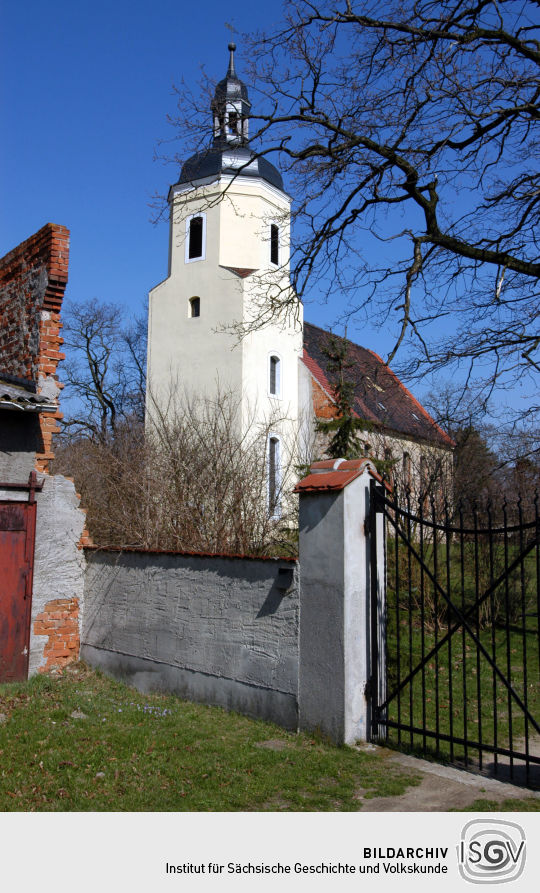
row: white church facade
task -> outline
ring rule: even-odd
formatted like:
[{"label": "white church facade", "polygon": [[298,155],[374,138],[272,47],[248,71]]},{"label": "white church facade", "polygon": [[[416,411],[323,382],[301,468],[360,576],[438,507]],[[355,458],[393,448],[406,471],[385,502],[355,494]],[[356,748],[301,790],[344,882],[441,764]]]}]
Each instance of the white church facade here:
[{"label": "white church facade", "polygon": [[[183,165],[178,182],[169,191],[170,223],[168,276],[149,293],[147,424],[151,424],[153,410],[164,413],[177,401],[231,394],[238,396],[240,437],[249,429],[265,431],[268,467],[268,499],[271,512],[275,510],[281,470],[323,456],[325,446],[315,437],[315,419],[332,417],[333,392],[325,358],[323,330],[303,323],[300,301],[295,314],[274,313],[271,309],[291,297],[289,267],[291,198],[285,191],[280,173],[266,158],[257,156],[249,147],[250,104],[246,86],[235,73],[234,44],[229,44],[230,60],[226,77],[218,83],[212,103],[213,145],[196,154]],[[355,382],[355,412],[366,421],[366,450],[387,459],[390,448],[394,464],[408,473],[406,466],[420,463],[422,456],[450,457],[453,443],[375,353],[353,344],[351,372]]]}]

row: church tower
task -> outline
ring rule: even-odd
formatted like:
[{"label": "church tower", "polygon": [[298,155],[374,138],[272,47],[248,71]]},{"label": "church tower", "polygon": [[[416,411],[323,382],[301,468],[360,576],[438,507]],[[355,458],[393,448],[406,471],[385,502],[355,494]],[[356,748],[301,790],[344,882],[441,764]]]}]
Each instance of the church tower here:
[{"label": "church tower", "polygon": [[[271,510],[282,468],[296,461],[299,419],[298,369],[302,351],[302,320],[270,313],[272,305],[291,292],[289,274],[290,202],[279,171],[264,157],[258,157],[249,144],[249,118],[251,106],[246,85],[236,76],[234,54],[235,44],[229,44],[230,58],[226,77],[218,83],[211,105],[213,143],[204,151],[198,152],[183,165],[179,180],[169,191],[170,228],[168,277],[150,292],[148,351],[148,425],[155,410],[165,411],[171,400],[180,408],[184,399],[215,397],[230,391],[239,402],[239,435],[266,429],[269,484],[269,503]],[[238,338],[238,329],[248,333]]]}]

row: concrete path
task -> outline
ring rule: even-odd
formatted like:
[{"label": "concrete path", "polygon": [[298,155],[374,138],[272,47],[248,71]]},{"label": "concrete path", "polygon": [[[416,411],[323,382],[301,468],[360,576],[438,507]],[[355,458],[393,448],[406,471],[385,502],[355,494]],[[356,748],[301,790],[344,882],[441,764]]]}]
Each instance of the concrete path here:
[{"label": "concrete path", "polygon": [[362,811],[385,812],[402,811],[445,811],[465,809],[478,800],[500,803],[506,800],[521,800],[536,799],[540,810],[540,793],[451,767],[441,765],[372,745],[360,746],[356,749],[366,752],[378,753],[390,763],[415,772],[422,777],[420,785],[409,787],[403,795],[392,797],[364,798],[362,790],[358,790],[358,798],[361,803]]}]

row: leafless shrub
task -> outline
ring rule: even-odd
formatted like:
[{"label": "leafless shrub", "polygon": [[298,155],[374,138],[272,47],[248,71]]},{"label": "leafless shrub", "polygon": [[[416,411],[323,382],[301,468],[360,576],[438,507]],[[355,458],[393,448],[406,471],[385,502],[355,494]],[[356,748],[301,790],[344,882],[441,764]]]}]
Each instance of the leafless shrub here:
[{"label": "leafless shrub", "polygon": [[156,413],[145,434],[141,422],[125,423],[117,427],[114,438],[106,443],[81,438],[58,445],[54,471],[73,475],[88,513],[88,526],[95,543],[101,546],[121,546],[184,551],[221,552],[237,554],[293,554],[295,550],[296,501],[291,492],[295,480],[291,459],[282,466],[278,487],[279,512],[271,513],[268,508],[267,483],[267,442],[269,433],[280,421],[272,419],[261,425],[244,425],[245,434],[240,433],[240,405],[231,393],[224,393],[214,398],[171,401],[166,412]]}]

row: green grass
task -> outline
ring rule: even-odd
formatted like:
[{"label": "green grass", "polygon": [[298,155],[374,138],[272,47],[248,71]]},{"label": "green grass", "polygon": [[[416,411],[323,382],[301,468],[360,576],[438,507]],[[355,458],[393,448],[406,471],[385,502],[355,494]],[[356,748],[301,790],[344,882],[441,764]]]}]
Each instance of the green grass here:
[{"label": "green grass", "polygon": [[333,746],[313,737],[288,733],[273,725],[163,695],[143,695],[78,663],[58,677],[39,676],[23,684],[0,685],[0,713],[6,717],[0,725],[0,811],[249,811],[353,811],[361,809],[360,790],[363,798],[398,795],[420,780],[416,774],[387,764],[384,757]]},{"label": "green grass", "polygon": [[531,798],[521,800],[515,799],[506,799],[502,801],[496,801],[485,799],[477,799],[467,807],[463,807],[458,810],[450,810],[453,811],[489,812],[529,812],[540,811],[540,800]]},{"label": "green grass", "polygon": [[[468,635],[458,633],[453,637],[451,652],[446,644],[426,665],[400,693],[400,714],[402,723],[423,727],[424,722],[427,729],[460,738],[466,737],[478,742],[481,736],[483,743],[507,746],[510,739],[510,721],[514,747],[524,750],[525,721],[523,712],[502,682],[484,655],[477,656],[476,647]],[[538,654],[535,635],[528,634],[526,652],[528,676],[525,687],[523,672],[524,657],[522,634],[511,634],[509,643],[510,671],[507,670],[507,645],[505,631],[496,630],[494,651],[497,665],[510,677],[513,688],[523,701],[526,697],[528,709],[534,717],[540,716],[540,690],[538,684]],[[425,631],[422,644],[421,630],[414,628],[410,638],[408,628],[401,631],[399,678],[404,679],[408,675],[411,659],[413,668],[419,663],[423,652],[427,654],[435,642],[434,633]],[[492,632],[482,631],[479,637],[489,654],[493,654]],[[398,668],[396,660],[390,666],[390,688],[397,684]],[[397,696],[390,705],[389,718],[398,721],[398,701]],[[440,740],[439,745],[441,756],[450,756],[449,744]],[[458,745],[454,750],[455,760],[464,759],[464,748]],[[419,745],[421,736],[415,735],[411,743],[408,733],[404,736],[410,743]],[[395,636],[389,639],[389,653],[395,652]],[[435,746],[434,738],[428,738],[428,744]],[[469,758],[477,752],[470,748]]]}]

